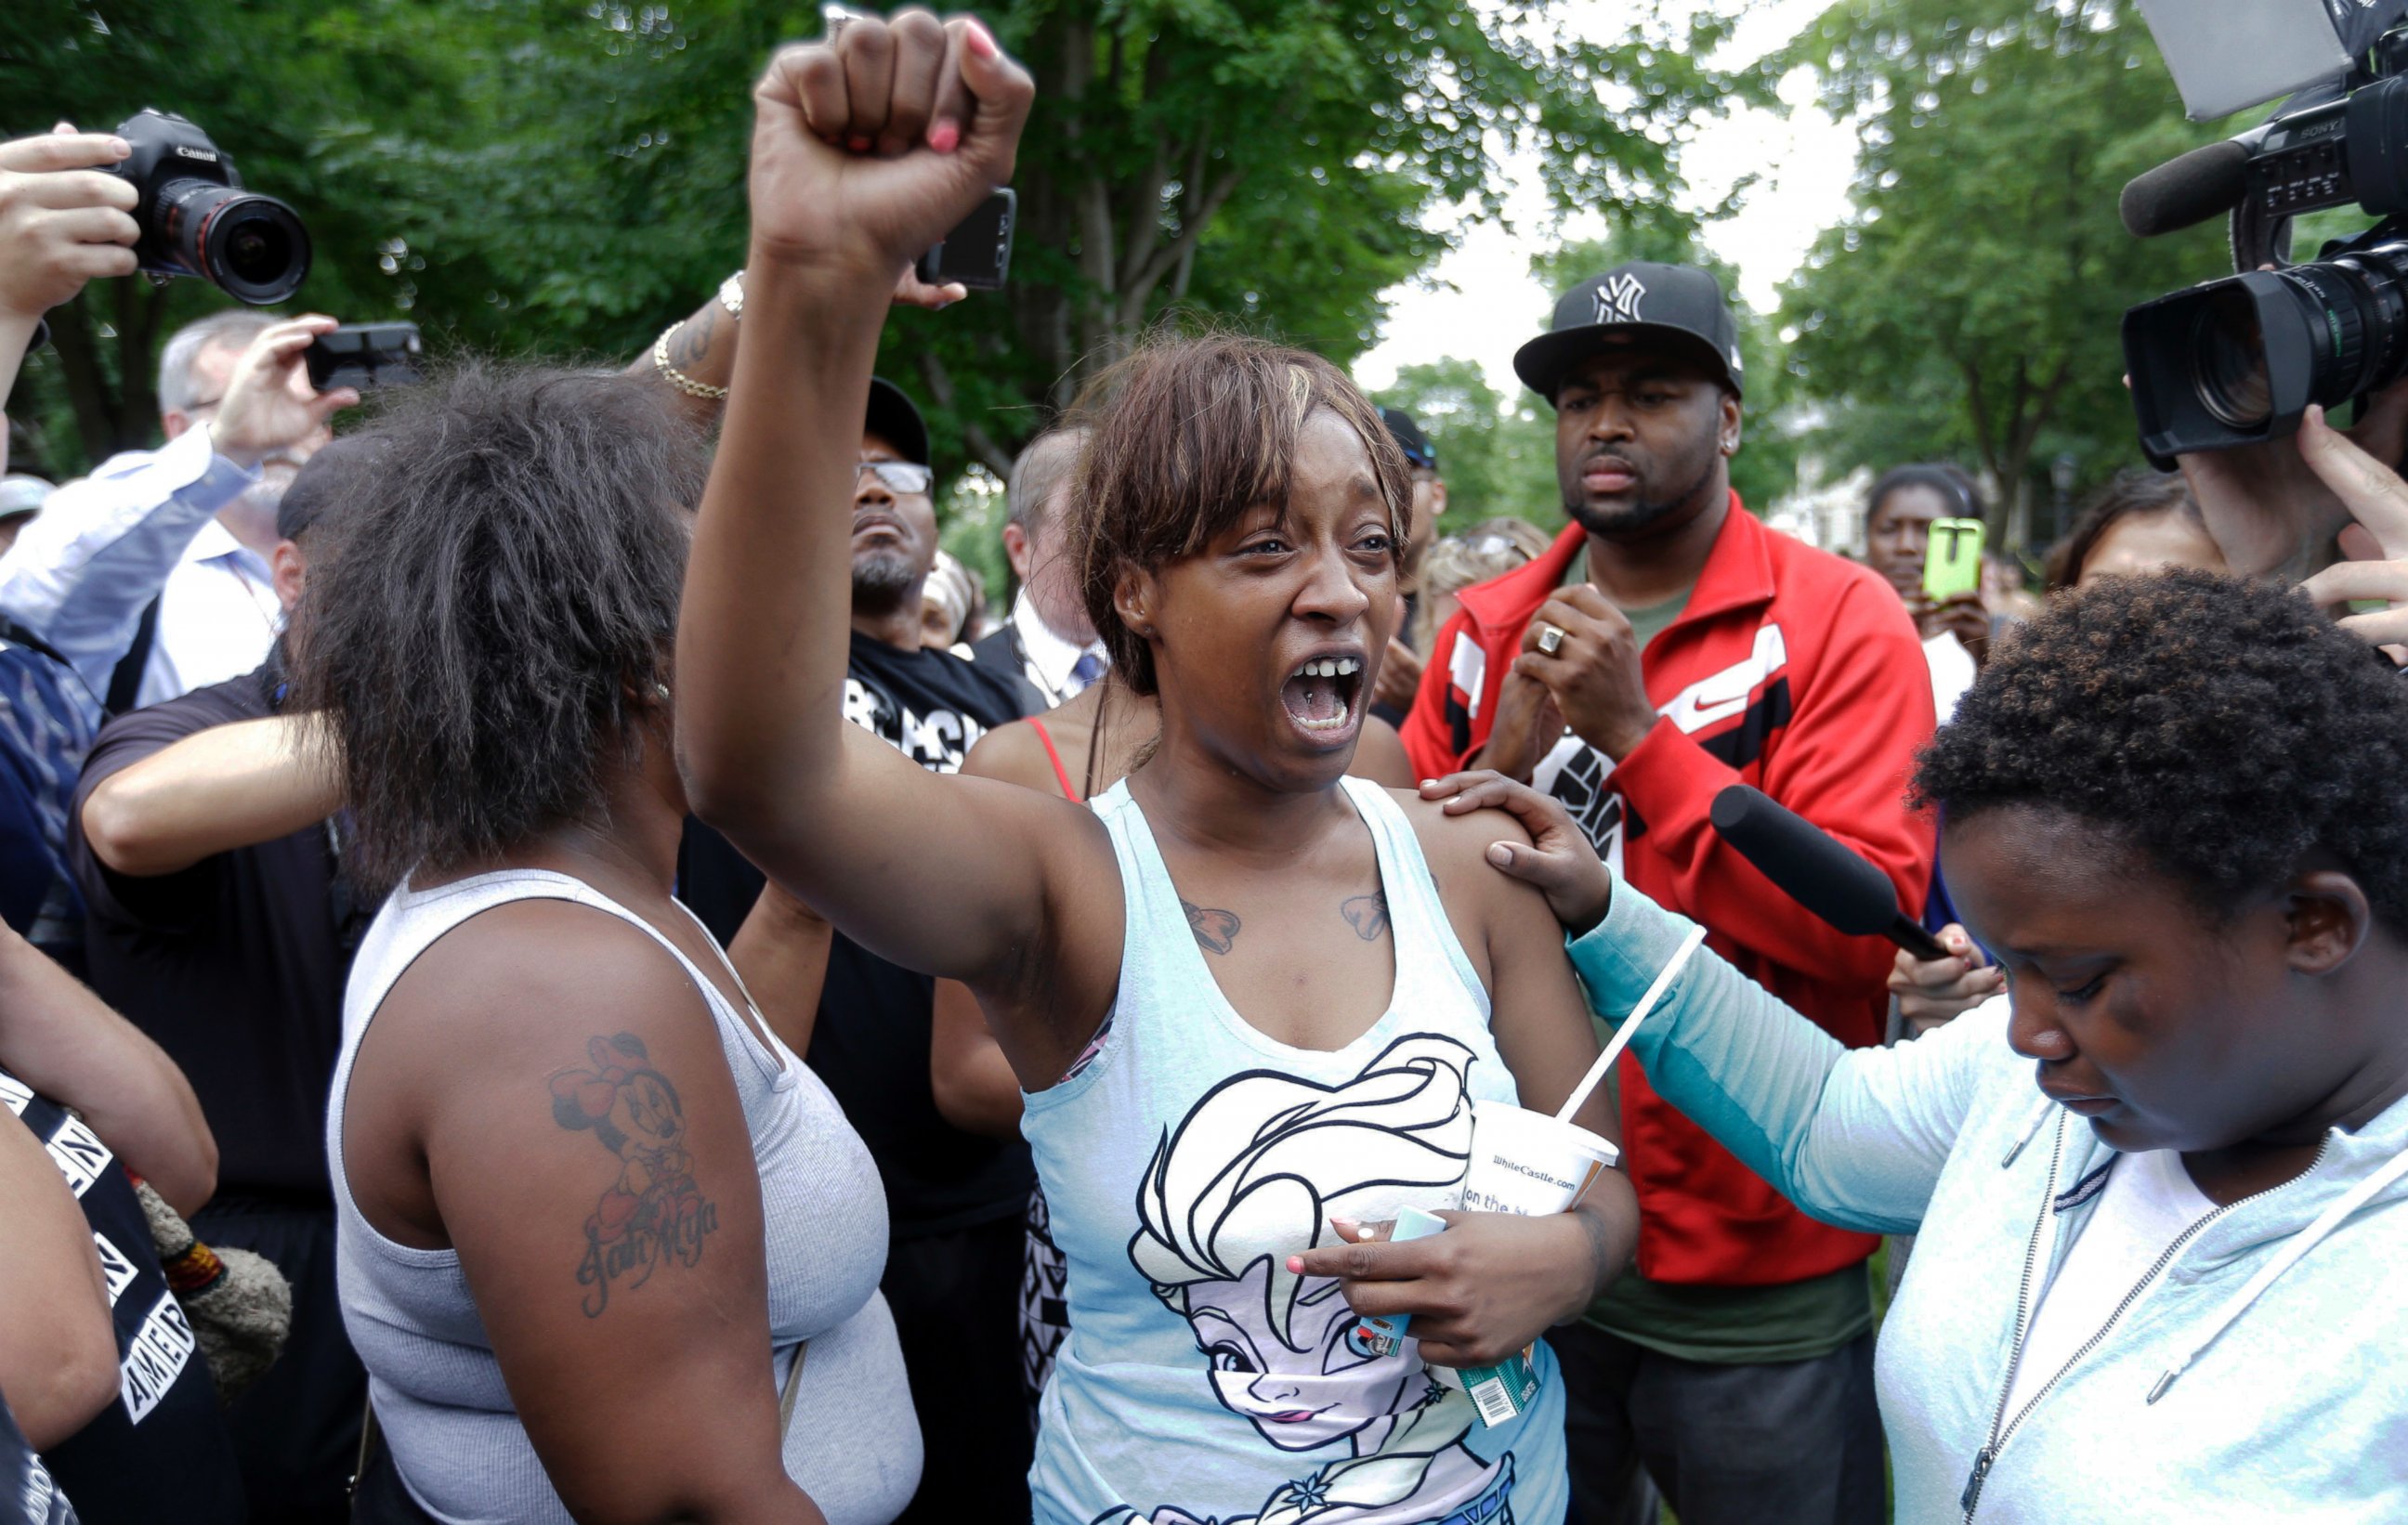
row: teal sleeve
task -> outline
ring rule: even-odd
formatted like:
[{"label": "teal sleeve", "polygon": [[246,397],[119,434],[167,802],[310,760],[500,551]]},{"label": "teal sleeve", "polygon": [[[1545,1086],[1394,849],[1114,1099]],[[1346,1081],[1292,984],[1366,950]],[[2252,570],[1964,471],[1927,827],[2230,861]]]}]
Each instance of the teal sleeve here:
[{"label": "teal sleeve", "polygon": [[[1891,1048],[1850,1049],[1707,948],[1699,948],[1630,1042],[1653,1089],[1804,1211],[1833,1224],[1869,1232],[1914,1233],[1979,1089],[2005,1051],[2002,1010],[1973,1012],[1918,1040]],[[1594,1013],[1612,1025],[1627,1016],[1692,924],[1616,879],[1607,919],[1568,945]]]}]

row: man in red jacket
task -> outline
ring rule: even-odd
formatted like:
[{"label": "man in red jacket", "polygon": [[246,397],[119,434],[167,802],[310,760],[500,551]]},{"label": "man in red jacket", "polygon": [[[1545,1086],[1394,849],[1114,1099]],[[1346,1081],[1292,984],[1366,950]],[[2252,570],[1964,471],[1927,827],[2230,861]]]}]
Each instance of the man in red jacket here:
[{"label": "man in red jacket", "polygon": [[[1708,926],[1715,950],[1852,1046],[1882,1039],[1890,948],[1820,923],[1720,841],[1709,823],[1710,802],[1729,783],[1753,783],[1879,864],[1910,911],[1919,906],[1929,877],[1933,834],[1902,803],[1911,755],[1934,731],[1932,698],[1918,638],[1897,597],[1874,573],[1761,527],[1728,487],[1728,458],[1740,448],[1742,368],[1735,321],[1713,276],[1686,267],[1635,262],[1578,285],[1558,303],[1552,329],[1516,354],[1517,374],[1557,408],[1557,472],[1571,526],[1540,561],[1460,594],[1461,610],[1436,639],[1403,736],[1420,775],[1494,766],[1559,797],[1629,884]],[[1643,1216],[1637,1268],[1554,1341],[1567,1379],[1573,1495],[1586,1525],[1654,1519],[1651,1475],[1685,1525],[1881,1521],[1885,1511],[1866,1261],[1878,1241],[1810,1221],[1659,1097],[1627,1062],[1619,1076],[1624,1138]]]}]

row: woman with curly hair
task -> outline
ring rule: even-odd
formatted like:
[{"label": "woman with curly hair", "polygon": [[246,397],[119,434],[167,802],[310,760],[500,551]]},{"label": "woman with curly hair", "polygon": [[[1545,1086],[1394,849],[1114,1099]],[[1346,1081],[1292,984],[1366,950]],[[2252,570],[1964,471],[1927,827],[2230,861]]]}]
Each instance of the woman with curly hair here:
[{"label": "woman with curly hair", "polygon": [[[2012,1011],[1982,1010],[1899,1048],[1848,1051],[1710,954],[1697,959],[1631,1045],[1659,1090],[1809,1212],[1855,1228],[1920,1235],[1881,1337],[1877,1366],[1901,1519],[2408,1519],[2408,1305],[2392,1292],[2408,1252],[2408,683],[2296,594],[2187,570],[2105,580],[2060,601],[2005,646],[1918,763],[1915,792],[1940,814],[1957,903],[2010,975]],[[1617,1019],[1688,923],[1608,877],[1552,803],[1498,779],[1473,777],[1432,786],[1457,808],[1507,804],[1541,836],[1538,849],[1503,848],[1509,872],[1541,884],[1570,926],[1594,1010]]]},{"label": "woman with curly hair", "polygon": [[314,563],[294,628],[294,705],[322,717],[350,802],[349,863],[394,889],[356,954],[326,1123],[342,1315],[367,1372],[380,1447],[359,1481],[358,1521],[725,1521],[874,1525],[895,1518],[910,1497],[923,1457],[893,1318],[878,1290],[888,1246],[883,1194],[867,1151],[826,1089],[766,1022],[735,970],[671,891],[685,802],[671,752],[669,651],[704,449],[649,382],[563,371],[470,367],[404,396],[379,422],[330,548]]}]

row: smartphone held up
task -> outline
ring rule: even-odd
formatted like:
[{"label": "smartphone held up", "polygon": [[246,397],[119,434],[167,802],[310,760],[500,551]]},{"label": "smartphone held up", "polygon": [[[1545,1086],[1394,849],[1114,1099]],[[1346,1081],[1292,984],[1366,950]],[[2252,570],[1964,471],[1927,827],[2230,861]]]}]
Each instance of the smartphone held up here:
[{"label": "smartphone held up", "polygon": [[341,387],[365,392],[383,387],[413,384],[422,379],[421,366],[423,345],[420,329],[411,321],[344,324],[316,338],[305,352],[305,364],[312,388],[322,392]]},{"label": "smartphone held up", "polygon": [[932,285],[958,284],[971,290],[996,290],[1005,285],[1010,262],[1017,207],[1015,191],[1006,186],[994,191],[983,203],[919,260],[914,267],[920,279]]},{"label": "smartphone held up", "polygon": [[1929,525],[1923,578],[1923,592],[1937,606],[1981,591],[1985,534],[1984,520],[1971,518],[1939,518]]}]

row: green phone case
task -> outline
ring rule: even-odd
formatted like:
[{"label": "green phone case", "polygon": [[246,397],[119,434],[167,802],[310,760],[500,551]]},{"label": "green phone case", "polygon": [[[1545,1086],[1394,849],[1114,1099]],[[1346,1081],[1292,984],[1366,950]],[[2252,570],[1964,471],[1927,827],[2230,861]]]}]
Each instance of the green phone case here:
[{"label": "green phone case", "polygon": [[1936,604],[1980,591],[1985,529],[1982,520],[1962,518],[1942,518],[1931,521],[1923,578],[1924,592]]}]

